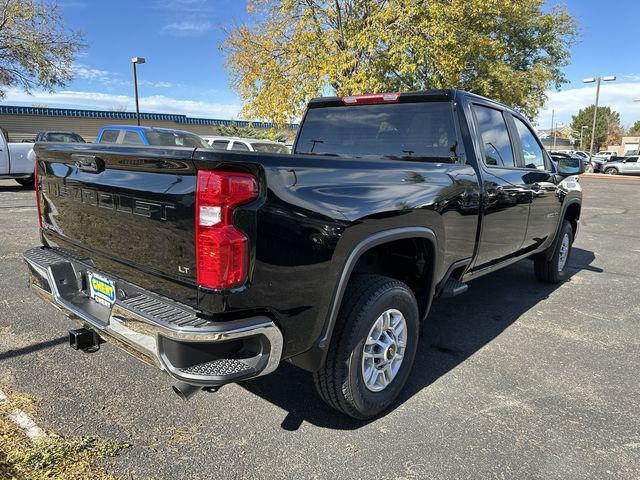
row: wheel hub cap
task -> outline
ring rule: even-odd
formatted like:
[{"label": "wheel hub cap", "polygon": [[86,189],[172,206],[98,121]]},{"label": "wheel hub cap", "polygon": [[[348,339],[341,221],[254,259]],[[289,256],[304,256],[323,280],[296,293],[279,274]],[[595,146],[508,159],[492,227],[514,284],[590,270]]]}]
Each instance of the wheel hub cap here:
[{"label": "wheel hub cap", "polygon": [[561,243],[559,256],[558,261],[558,270],[563,271],[567,261],[570,245],[569,235],[565,234],[563,238]]},{"label": "wheel hub cap", "polygon": [[368,335],[363,349],[362,362],[362,374],[366,387],[370,390],[376,392],[382,391],[393,381],[399,370],[404,357],[407,339],[406,321],[404,315],[396,309],[389,309],[382,313],[374,323]]}]

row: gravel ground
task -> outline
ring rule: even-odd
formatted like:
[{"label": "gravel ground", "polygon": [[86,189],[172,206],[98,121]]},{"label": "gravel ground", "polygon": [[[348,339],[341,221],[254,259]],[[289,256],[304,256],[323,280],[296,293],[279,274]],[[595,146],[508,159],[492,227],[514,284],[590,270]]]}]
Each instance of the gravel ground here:
[{"label": "gravel ground", "polygon": [[316,395],[309,375],[286,363],[270,376],[221,389],[218,393],[198,395],[185,404],[170,391],[171,379],[108,345],[92,355],[75,352],[65,345],[67,332],[75,324],[29,291],[21,253],[38,244],[33,191],[26,190],[11,181],[0,181],[0,387],[26,393],[40,400],[40,424],[63,435],[88,435],[132,443],[132,447],[106,464],[111,472],[135,479],[306,478],[446,479],[487,478],[567,479],[640,478],[640,296],[640,183],[617,177],[583,179],[584,199],[581,230],[575,244],[570,280],[559,287],[536,283],[531,262],[524,261],[470,283],[468,294],[436,303],[421,336],[420,349],[407,390],[388,415],[368,423],[349,421],[323,405]]}]

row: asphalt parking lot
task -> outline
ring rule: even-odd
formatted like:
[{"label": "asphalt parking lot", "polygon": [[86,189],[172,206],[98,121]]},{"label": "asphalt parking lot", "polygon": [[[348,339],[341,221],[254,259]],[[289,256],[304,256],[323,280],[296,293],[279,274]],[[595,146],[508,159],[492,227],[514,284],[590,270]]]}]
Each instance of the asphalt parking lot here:
[{"label": "asphalt parking lot", "polygon": [[108,345],[95,354],[76,353],[67,346],[67,332],[75,324],[28,291],[21,253],[38,243],[34,193],[10,181],[0,181],[0,388],[30,395],[39,401],[38,415],[42,426],[63,435],[89,435],[132,443],[132,447],[106,463],[110,472],[136,479],[292,478],[461,479],[467,478],[568,479],[640,479],[640,182],[618,177],[600,179],[583,177],[584,199],[581,230],[574,246],[570,280],[559,287],[536,283],[531,262],[524,261],[471,283],[466,295],[437,302],[421,334],[421,345],[407,390],[391,411],[380,419],[366,423],[351,421],[327,408],[316,395],[310,376],[287,363],[269,376],[239,385],[228,385],[215,394],[199,394],[186,404],[170,391],[171,379]]}]

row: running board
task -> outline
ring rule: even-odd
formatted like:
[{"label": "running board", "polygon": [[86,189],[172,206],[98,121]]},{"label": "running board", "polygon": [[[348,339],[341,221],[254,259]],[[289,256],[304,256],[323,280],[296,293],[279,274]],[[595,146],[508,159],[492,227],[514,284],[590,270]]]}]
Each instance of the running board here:
[{"label": "running board", "polygon": [[468,284],[460,282],[460,281],[453,278],[449,278],[444,285],[442,289],[440,294],[440,298],[450,298],[465,293],[468,289]]}]

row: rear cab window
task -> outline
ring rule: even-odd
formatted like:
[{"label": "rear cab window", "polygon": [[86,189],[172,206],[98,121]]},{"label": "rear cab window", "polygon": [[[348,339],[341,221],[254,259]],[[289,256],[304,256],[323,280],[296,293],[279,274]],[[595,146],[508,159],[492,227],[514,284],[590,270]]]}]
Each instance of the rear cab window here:
[{"label": "rear cab window", "polygon": [[70,143],[84,143],[84,139],[78,135],[74,134],[59,132],[61,133],[49,133],[45,135],[43,141],[51,142]]},{"label": "rear cab window", "polygon": [[139,133],[134,131],[126,131],[122,143],[125,144],[141,145],[144,143]]},{"label": "rear cab window", "polygon": [[214,140],[211,144],[211,148],[215,150],[226,150],[230,142],[227,140]]},{"label": "rear cab window", "polygon": [[171,146],[198,148],[211,148],[207,142],[197,135],[185,132],[166,130],[153,130],[146,133],[146,137],[149,144],[155,146]]},{"label": "rear cab window", "polygon": [[249,147],[242,142],[238,141],[234,141],[232,145],[231,150],[238,151],[250,151]]},{"label": "rear cab window", "polygon": [[119,130],[104,130],[100,138],[99,144],[100,143],[116,143],[120,132]]},{"label": "rear cab window", "polygon": [[411,103],[388,103],[317,107],[309,108],[307,112],[296,142],[295,153],[306,154],[358,157],[373,156],[394,159],[452,163],[456,161],[457,133],[454,119],[452,102],[448,101],[426,101]]}]

